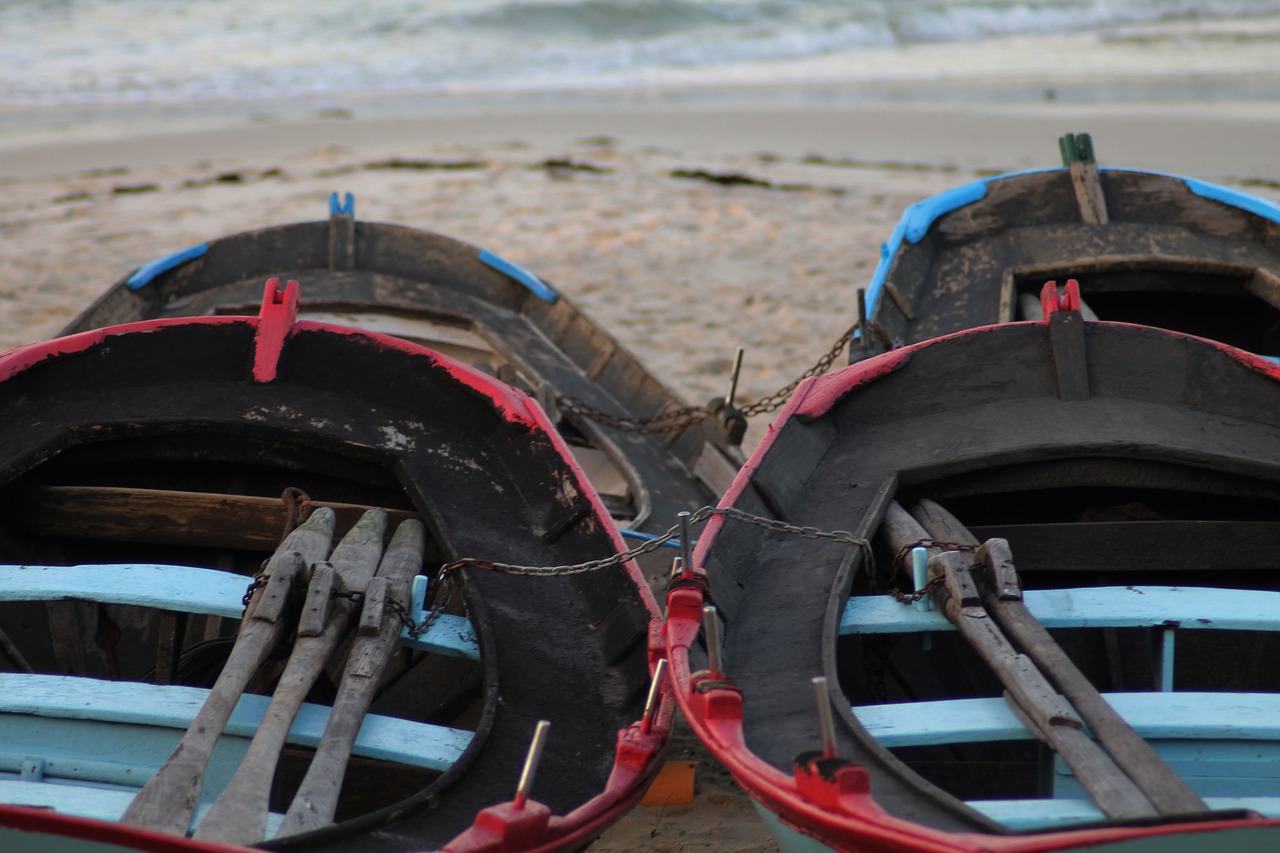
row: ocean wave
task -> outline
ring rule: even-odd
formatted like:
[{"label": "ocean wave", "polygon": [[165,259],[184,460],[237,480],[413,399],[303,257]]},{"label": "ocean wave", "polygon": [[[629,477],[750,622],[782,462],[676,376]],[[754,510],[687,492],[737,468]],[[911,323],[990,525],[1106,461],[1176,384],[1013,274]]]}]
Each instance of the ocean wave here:
[{"label": "ocean wave", "polygon": [[311,0],[304,7],[287,0],[8,0],[0,5],[0,33],[8,61],[0,67],[0,103],[274,98],[348,92],[414,92],[645,83],[676,71],[700,70],[705,81],[714,82],[720,69],[754,63],[765,81],[771,64],[875,52],[877,62],[907,61],[891,52],[933,44],[975,44],[995,38],[1090,32],[1100,44],[1155,44],[1172,39],[1258,39],[1248,26],[1205,28],[1205,21],[1236,22],[1280,13],[1280,0],[767,0]]}]

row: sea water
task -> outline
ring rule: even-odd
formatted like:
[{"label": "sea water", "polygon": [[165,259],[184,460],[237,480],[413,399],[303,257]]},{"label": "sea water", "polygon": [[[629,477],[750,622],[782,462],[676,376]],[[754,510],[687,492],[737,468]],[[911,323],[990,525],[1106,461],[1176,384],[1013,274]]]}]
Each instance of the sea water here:
[{"label": "sea water", "polygon": [[177,109],[225,109],[230,105],[306,102],[333,109],[492,97],[685,99],[732,93],[810,99],[908,100],[917,99],[1263,99],[1280,101],[1280,0],[639,0],[21,0],[0,0],[0,121],[15,122],[33,109],[83,110],[148,104]]}]

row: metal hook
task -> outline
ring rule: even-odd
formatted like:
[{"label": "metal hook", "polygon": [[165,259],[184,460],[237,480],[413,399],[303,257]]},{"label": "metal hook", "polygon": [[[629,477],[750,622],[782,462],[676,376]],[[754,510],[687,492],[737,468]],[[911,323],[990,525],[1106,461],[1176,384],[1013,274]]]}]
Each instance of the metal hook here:
[{"label": "metal hook", "polygon": [[729,388],[725,398],[725,404],[727,408],[733,406],[735,399],[744,357],[744,348],[738,347],[735,354],[734,364],[731,372],[731,376]]}]

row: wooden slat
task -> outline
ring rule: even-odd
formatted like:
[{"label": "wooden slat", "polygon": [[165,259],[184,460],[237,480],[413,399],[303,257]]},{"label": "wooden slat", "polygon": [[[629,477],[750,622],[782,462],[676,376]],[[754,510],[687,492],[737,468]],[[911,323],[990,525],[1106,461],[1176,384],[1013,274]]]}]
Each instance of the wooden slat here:
[{"label": "wooden slat", "polygon": [[[192,723],[210,692],[206,689],[181,686],[109,681],[67,676],[36,676],[14,673],[0,673],[0,714],[103,724],[100,757],[129,749],[116,750],[111,746],[118,742],[107,734],[128,725],[181,731]],[[474,736],[470,731],[371,714],[364,719],[353,752],[362,757],[399,763],[432,770],[448,769]],[[226,737],[251,738],[262,721],[269,703],[269,697],[246,693],[237,701],[223,731]],[[313,749],[319,744],[331,710],[325,706],[307,703],[302,706],[289,729],[288,743]],[[0,728],[0,753],[22,754],[32,740],[25,736],[22,743],[6,743],[8,731]],[[76,779],[74,765],[61,772],[51,764],[45,775]],[[131,776],[140,783],[139,772]]]},{"label": "wooden slat", "polygon": [[[96,564],[73,566],[38,566],[0,565],[0,601],[45,601],[80,600],[158,608],[239,619],[244,609],[242,599],[250,581],[248,577],[209,569],[157,564]],[[410,638],[406,630],[401,635],[400,644],[412,649],[479,661],[478,644],[468,618],[443,613],[420,638]]]},{"label": "wooden slat", "polygon": [[[53,486],[28,489],[19,503],[19,519],[34,532],[49,536],[270,551],[279,543],[287,512],[279,498],[212,493],[89,486]],[[315,501],[307,504],[308,509],[327,507],[335,513],[335,531],[342,536],[370,506]],[[392,524],[418,514],[403,510],[386,510]]]},{"label": "wooden slat", "polygon": [[[1108,693],[1102,695],[1141,736],[1150,739],[1280,740],[1280,694],[1243,693],[1153,692],[1149,693]],[[1032,735],[1000,697],[901,703],[853,707],[853,714],[885,747],[896,747],[1032,739]]]},{"label": "wooden slat", "polygon": [[[117,822],[134,796],[134,791],[105,788],[97,786],[37,783],[0,778],[0,801],[10,805],[18,805],[55,811],[60,814],[111,822]],[[284,816],[273,812],[268,818],[268,832],[274,834]],[[196,818],[197,824],[203,819],[208,807],[202,806],[197,809]]]},{"label": "wooden slat", "polygon": [[[1086,799],[1027,799],[1023,800],[1001,800],[967,801],[969,806],[1015,831],[1064,826],[1077,823],[1101,821],[1105,816]],[[1248,810],[1255,811],[1267,818],[1280,818],[1280,797],[1250,797],[1209,797],[1204,800],[1209,808],[1215,810]]]},{"label": "wooden slat", "polygon": [[[1181,630],[1223,630],[1280,631],[1280,592],[1197,587],[1115,586],[1024,591],[1024,601],[1030,613],[1047,628],[1148,628],[1173,626]],[[919,611],[903,605],[888,595],[851,597],[846,604],[840,624],[840,634],[902,633],[955,630],[942,614],[935,611]]]}]

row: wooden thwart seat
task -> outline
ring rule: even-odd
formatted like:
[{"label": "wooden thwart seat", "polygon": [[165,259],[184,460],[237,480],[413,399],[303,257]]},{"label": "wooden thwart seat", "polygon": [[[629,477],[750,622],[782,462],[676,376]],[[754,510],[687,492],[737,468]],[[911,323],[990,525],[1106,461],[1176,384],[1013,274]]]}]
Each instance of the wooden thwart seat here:
[{"label": "wooden thwart seat", "polygon": [[[19,780],[24,762],[39,760],[43,781],[57,782],[39,787],[72,790],[101,788],[121,796],[92,798],[66,811],[95,818],[106,808],[108,819],[117,820],[142,785],[158,770],[204,703],[210,691],[201,688],[105,681],[80,677],[0,673],[0,713],[6,716],[0,747],[0,779]],[[372,714],[366,717],[355,742],[354,755],[437,771],[449,768],[473,738],[469,731]],[[206,778],[215,785],[233,774],[265,714],[271,697],[248,694],[239,698],[215,752]],[[304,703],[289,729],[288,742],[296,747],[318,747],[331,710],[324,706]],[[98,744],[87,761],[84,744]],[[279,815],[267,825],[273,830],[283,818]],[[61,790],[51,790],[48,796],[59,799]]]},{"label": "wooden thwart seat", "polygon": [[[243,597],[250,580],[244,576],[212,569],[158,564],[110,564],[62,566],[0,565],[0,601],[44,601],[77,600],[146,607],[239,619],[244,611]],[[398,641],[407,648],[479,661],[479,649],[468,620],[462,616],[442,613],[419,638],[411,638],[406,628]]]}]

